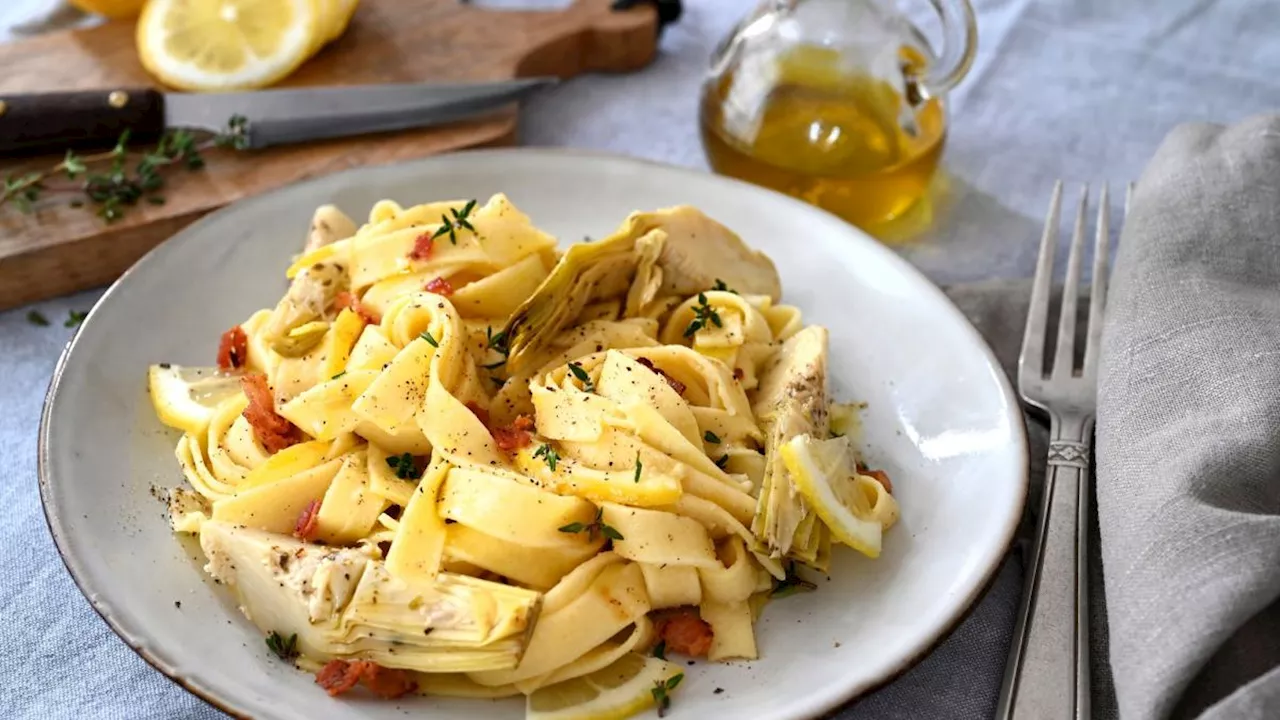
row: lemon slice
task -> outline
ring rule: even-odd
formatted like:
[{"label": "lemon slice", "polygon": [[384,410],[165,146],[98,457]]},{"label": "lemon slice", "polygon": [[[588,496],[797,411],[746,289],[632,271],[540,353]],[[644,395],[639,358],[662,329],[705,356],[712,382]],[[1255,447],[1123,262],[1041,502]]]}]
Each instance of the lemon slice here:
[{"label": "lemon slice", "polygon": [[836,539],[872,558],[879,556],[883,529],[879,521],[868,519],[871,509],[856,483],[856,466],[847,436],[817,441],[806,434],[795,437],[780,448],[781,457],[796,488],[828,527]]},{"label": "lemon slice", "polygon": [[669,695],[674,688],[673,679],[682,673],[680,667],[662,659],[629,653],[605,668],[581,677],[571,679],[536,690],[527,699],[526,720],[624,720],[656,704],[654,689],[660,684],[673,689],[664,691]]},{"label": "lemon slice", "polygon": [[216,407],[223,401],[241,391],[240,376],[224,374],[215,368],[185,367],[174,365],[151,365],[148,371],[148,383],[149,391],[156,414],[165,425],[197,434],[206,428]]},{"label": "lemon slice", "polygon": [[210,91],[257,88],[272,84],[291,73],[323,43],[320,0],[149,0],[137,24],[136,41],[142,63],[147,70],[167,85],[185,90]]}]

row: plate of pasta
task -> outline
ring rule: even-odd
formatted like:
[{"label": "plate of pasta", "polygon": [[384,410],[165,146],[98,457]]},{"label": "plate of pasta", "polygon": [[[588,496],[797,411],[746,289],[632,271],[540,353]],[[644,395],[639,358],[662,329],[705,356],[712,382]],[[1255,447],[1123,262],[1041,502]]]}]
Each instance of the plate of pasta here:
[{"label": "plate of pasta", "polygon": [[941,639],[982,591],[1010,543],[1026,492],[1026,448],[1018,406],[988,347],[941,293],[895,254],[832,216],[769,191],[713,176],[621,158],[555,151],[474,151],[320,178],[233,205],[201,220],[150,253],[105,294],[62,356],[47,398],[40,439],[41,492],[52,533],[72,576],[113,630],[155,667],[230,714],[259,718],[458,718],[599,720],[641,716],[815,718],[900,673]]}]

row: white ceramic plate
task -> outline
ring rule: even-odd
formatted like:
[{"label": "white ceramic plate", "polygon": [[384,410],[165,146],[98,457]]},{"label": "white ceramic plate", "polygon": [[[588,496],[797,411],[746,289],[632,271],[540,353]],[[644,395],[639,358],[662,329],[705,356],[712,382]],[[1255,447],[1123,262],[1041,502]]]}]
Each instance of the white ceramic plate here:
[{"label": "white ceramic plate", "polygon": [[260,635],[206,577],[197,545],[176,539],[153,492],[183,480],[172,450],[177,436],[153,418],[144,381],[150,362],[211,365],[221,331],[276,300],[285,288],[284,270],[299,249],[314,206],[332,201],[355,218],[365,216],[373,202],[388,197],[406,205],[428,200],[507,193],[535,222],[567,243],[608,234],[630,211],[688,203],[721,220],[774,259],[783,279],[785,301],[803,308],[805,321],[830,327],[832,390],[840,398],[866,401],[864,444],[871,464],[888,469],[902,508],[902,521],[886,535],[884,554],[875,562],[839,548],[830,581],[820,581],[818,591],[774,603],[759,625],[760,661],[689,667],[669,717],[783,720],[819,715],[905,670],[949,631],[984,588],[1011,540],[1026,494],[1026,448],[1019,406],[987,346],[941,292],[895,254],[831,215],[773,192],[720,177],[617,157],[527,149],[472,152],[328,176],[240,202],[197,222],[145,257],[103,296],[62,356],[46,401],[40,436],[40,487],[49,524],[64,561],[87,598],[121,637],[154,666],[229,713],[259,718],[397,718],[416,706],[426,718],[521,719],[523,701],[417,699],[401,703],[329,698],[304,674],[269,656]]}]

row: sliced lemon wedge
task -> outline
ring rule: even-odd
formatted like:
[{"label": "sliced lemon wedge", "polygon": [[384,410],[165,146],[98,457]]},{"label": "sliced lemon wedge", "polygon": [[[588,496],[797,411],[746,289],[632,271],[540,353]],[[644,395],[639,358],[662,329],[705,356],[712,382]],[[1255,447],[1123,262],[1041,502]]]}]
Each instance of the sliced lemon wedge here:
[{"label": "sliced lemon wedge", "polygon": [[781,457],[796,488],[826,525],[837,540],[874,559],[880,555],[883,527],[879,521],[871,518],[871,508],[864,493],[858,488],[856,468],[848,437],[839,437],[823,440],[816,440],[806,434],[797,436],[780,448]]},{"label": "sliced lemon wedge", "polygon": [[[675,678],[682,675],[681,667],[662,659],[629,653],[601,670],[535,690],[527,699],[526,720],[623,720],[653,706],[659,695],[669,696],[678,682]],[[654,693],[660,685],[664,688],[661,693]]]},{"label": "sliced lemon wedge", "polygon": [[195,367],[186,367],[174,365],[151,365],[148,372],[148,388],[156,414],[164,424],[190,433],[199,433],[207,427],[217,405],[241,391],[240,376],[224,374],[215,368]]},{"label": "sliced lemon wedge", "polygon": [[167,85],[184,90],[209,91],[260,88],[278,81],[293,71],[323,44],[326,27],[319,0],[149,0],[137,24],[136,41],[142,63],[147,70]]}]

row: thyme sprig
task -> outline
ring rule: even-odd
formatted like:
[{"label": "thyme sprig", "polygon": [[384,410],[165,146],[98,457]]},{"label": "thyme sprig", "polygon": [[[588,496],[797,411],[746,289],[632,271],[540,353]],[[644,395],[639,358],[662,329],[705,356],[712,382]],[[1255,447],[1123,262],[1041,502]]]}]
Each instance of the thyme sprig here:
[{"label": "thyme sprig", "polygon": [[283,660],[291,660],[298,656],[297,641],[297,634],[292,634],[286,638],[274,630],[265,638],[265,642],[270,651]]},{"label": "thyme sprig", "polygon": [[603,508],[599,508],[593,521],[588,524],[576,522],[558,528],[559,532],[574,534],[586,531],[590,540],[594,541],[599,533],[611,540],[620,541],[626,539],[620,532],[602,521]]},{"label": "thyme sprig", "polygon": [[542,457],[552,473],[554,472],[560,459],[558,451],[549,444],[544,443],[533,453],[532,457],[537,458]]},{"label": "thyme sprig", "polygon": [[684,678],[684,673],[679,673],[669,679],[656,681],[650,691],[657,707],[658,718],[665,717],[666,713],[669,709],[671,704],[670,694],[681,682]]},{"label": "thyme sprig", "polygon": [[716,311],[710,306],[705,294],[700,292],[697,297],[699,303],[694,308],[695,317],[686,328],[683,334],[686,338],[691,337],[698,331],[711,324],[717,327],[723,327],[722,319]]},{"label": "thyme sprig", "polygon": [[[47,169],[6,175],[0,185],[0,209],[9,204],[24,213],[33,212],[37,202],[50,193],[70,193],[84,196],[70,200],[71,207],[80,207],[89,202],[96,207],[96,214],[108,223],[121,219],[128,209],[144,199],[153,204],[163,204],[166,198],[158,192],[165,184],[164,172],[179,165],[195,172],[205,166],[203,152],[213,148],[247,149],[249,145],[247,118],[237,115],[229,119],[226,129],[201,142],[187,130],[173,130],[165,133],[154,148],[138,153],[129,149],[130,131],[123,131],[112,151],[83,155],[67,150],[63,160]],[[129,164],[133,157],[139,158],[130,170]]]},{"label": "thyme sprig", "polygon": [[441,225],[432,236],[433,240],[447,234],[452,245],[457,245],[457,231],[461,229],[468,230],[475,234],[476,230],[469,221],[469,215],[478,203],[474,198],[468,201],[461,211],[450,207],[451,218],[445,215],[441,215]]},{"label": "thyme sprig", "polygon": [[487,326],[486,331],[487,347],[505,356],[509,354],[507,335],[505,330],[494,333],[492,326]]}]

